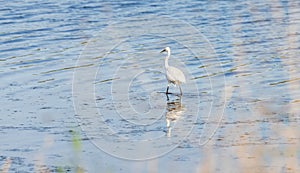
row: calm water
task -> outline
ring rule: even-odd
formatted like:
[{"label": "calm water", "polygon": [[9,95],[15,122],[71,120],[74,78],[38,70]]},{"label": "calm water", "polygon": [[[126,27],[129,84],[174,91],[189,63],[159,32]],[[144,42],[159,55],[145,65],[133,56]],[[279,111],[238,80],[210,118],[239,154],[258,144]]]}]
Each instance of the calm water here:
[{"label": "calm water", "polygon": [[[0,117],[0,169],[4,172],[31,172],[35,171],[72,172],[142,172],[240,172],[250,170],[258,172],[300,172],[300,150],[299,135],[300,93],[300,3],[296,1],[209,1],[205,2],[191,1],[184,2],[175,0],[168,2],[153,1],[149,2],[122,1],[118,2],[101,2],[87,1],[83,2],[57,1],[46,3],[31,1],[23,2],[5,1],[0,8],[0,78],[1,102]],[[180,68],[186,74],[187,82],[182,88],[184,93],[182,97],[177,96],[179,89],[172,86],[168,101],[165,94],[166,84],[163,66],[164,54],[158,54],[165,46],[170,46],[172,50],[170,64]]]}]

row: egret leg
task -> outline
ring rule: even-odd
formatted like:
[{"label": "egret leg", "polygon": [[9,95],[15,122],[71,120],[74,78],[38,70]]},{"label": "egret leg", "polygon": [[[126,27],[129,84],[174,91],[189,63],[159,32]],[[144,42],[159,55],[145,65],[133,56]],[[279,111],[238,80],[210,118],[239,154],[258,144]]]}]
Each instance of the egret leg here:
[{"label": "egret leg", "polygon": [[182,90],[180,85],[179,84],[180,94],[181,96],[182,94]]},{"label": "egret leg", "polygon": [[166,94],[168,94],[169,86],[169,84],[168,84],[166,92]]},{"label": "egret leg", "polygon": [[169,97],[167,93],[166,95],[167,97],[167,101],[169,101]]}]

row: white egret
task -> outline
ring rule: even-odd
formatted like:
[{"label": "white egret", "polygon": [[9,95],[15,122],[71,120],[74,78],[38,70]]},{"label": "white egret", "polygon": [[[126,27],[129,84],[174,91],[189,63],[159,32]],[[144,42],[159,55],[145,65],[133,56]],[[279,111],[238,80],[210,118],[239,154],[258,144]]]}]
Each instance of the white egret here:
[{"label": "white egret", "polygon": [[165,47],[160,53],[165,52],[167,52],[167,56],[165,58],[165,69],[166,77],[168,81],[168,85],[167,87],[166,94],[168,94],[169,87],[171,83],[175,85],[175,86],[179,86],[180,90],[180,94],[182,95],[181,83],[185,83],[186,81],[185,77],[182,71],[175,67],[171,66],[169,66],[168,62],[171,52],[170,48],[169,47]]}]

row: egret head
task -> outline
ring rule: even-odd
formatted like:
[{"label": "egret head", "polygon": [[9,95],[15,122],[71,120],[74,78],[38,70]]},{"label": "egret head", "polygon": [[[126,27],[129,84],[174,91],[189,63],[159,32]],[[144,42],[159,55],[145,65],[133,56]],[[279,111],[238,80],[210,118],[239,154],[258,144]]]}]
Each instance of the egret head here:
[{"label": "egret head", "polygon": [[165,52],[170,52],[170,48],[168,47],[164,48],[160,53]]}]

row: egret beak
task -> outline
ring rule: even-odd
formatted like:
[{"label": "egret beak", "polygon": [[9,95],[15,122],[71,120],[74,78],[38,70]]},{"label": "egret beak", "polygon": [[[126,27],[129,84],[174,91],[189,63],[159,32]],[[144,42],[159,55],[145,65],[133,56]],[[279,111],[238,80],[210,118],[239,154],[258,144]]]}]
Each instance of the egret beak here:
[{"label": "egret beak", "polygon": [[165,52],[167,50],[163,49],[160,53]]}]

